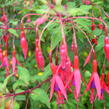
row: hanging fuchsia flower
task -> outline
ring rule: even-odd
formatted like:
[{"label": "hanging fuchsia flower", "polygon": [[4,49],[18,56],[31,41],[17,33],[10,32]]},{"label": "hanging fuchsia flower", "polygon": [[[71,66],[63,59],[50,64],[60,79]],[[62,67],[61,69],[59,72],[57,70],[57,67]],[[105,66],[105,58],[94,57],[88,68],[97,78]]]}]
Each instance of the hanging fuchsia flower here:
[{"label": "hanging fuchsia flower", "polygon": [[12,53],[12,72],[14,72],[15,74],[16,70],[16,66],[17,62],[16,55],[16,50],[14,49]]},{"label": "hanging fuchsia flower", "polygon": [[8,19],[5,12],[3,12],[3,16],[1,17],[1,21],[5,23],[9,22],[8,21]]},{"label": "hanging fuchsia flower", "polygon": [[40,51],[37,47],[36,50],[36,59],[39,70],[40,68],[43,72],[44,70],[44,58],[42,54],[41,49]]},{"label": "hanging fuchsia flower", "polygon": [[21,47],[24,55],[24,59],[26,59],[28,50],[28,45],[25,34],[24,30],[21,31],[20,39],[21,37],[20,41]]},{"label": "hanging fuchsia flower", "polygon": [[98,28],[101,30],[105,29],[104,28],[104,25],[102,24],[98,24]]},{"label": "hanging fuchsia flower", "polygon": [[73,53],[75,49],[75,45],[73,41],[72,40],[71,49]]},{"label": "hanging fuchsia flower", "polygon": [[51,52],[49,56],[50,56],[50,66],[53,76],[51,80],[51,88],[50,95],[50,99],[51,101],[54,91],[57,93],[61,92],[61,96],[62,94],[67,101],[67,94],[65,88],[64,83],[62,79],[63,77],[62,76],[63,72],[61,68],[61,65],[56,65],[56,66],[52,63]]},{"label": "hanging fuchsia flower", "polygon": [[5,52],[4,50],[3,60],[1,66],[0,64],[0,68],[3,67],[9,67],[8,57],[7,53],[7,49]]},{"label": "hanging fuchsia flower", "polygon": [[105,55],[108,61],[109,61],[109,39],[107,35],[104,39],[104,49]]},{"label": "hanging fuchsia flower", "polygon": [[34,25],[40,26],[40,25],[44,23],[48,20],[48,16],[44,15],[46,16],[39,17],[34,23]]},{"label": "hanging fuchsia flower", "polygon": [[67,59],[65,63],[65,69],[63,73],[64,77],[65,77],[64,81],[67,82],[69,77],[71,76],[71,67],[72,69],[70,58],[68,56]]},{"label": "hanging fuchsia flower", "polygon": [[39,45],[39,40],[40,39],[36,38],[36,47],[35,52],[36,60],[39,70],[40,68],[43,72],[44,70],[44,58],[42,54],[42,52]]},{"label": "hanging fuchsia flower", "polygon": [[16,55],[16,50],[15,47],[12,53],[12,71],[14,74],[14,76],[17,76],[17,70],[18,72],[16,65],[19,64],[17,65],[22,66],[22,64],[17,60]]},{"label": "hanging fuchsia flower", "polygon": [[3,54],[2,49],[0,44],[0,58],[1,64],[3,61]]},{"label": "hanging fuchsia flower", "polygon": [[107,78],[107,83],[109,89],[109,73],[108,71]]},{"label": "hanging fuchsia flower", "polygon": [[6,77],[10,75],[9,68],[9,63],[8,58],[7,49],[4,53],[2,63],[0,66],[0,68],[5,67],[6,73]]},{"label": "hanging fuchsia flower", "polygon": [[66,44],[62,44],[60,47],[60,54],[61,62],[60,63],[63,69],[65,69],[65,64],[68,56],[67,45]]},{"label": "hanging fuchsia flower", "polygon": [[79,60],[77,55],[75,55],[74,58],[74,71],[73,72],[74,78],[75,92],[75,96],[77,100],[78,98],[80,93],[81,83],[81,76],[79,68]]},{"label": "hanging fuchsia flower", "polygon": [[5,43],[5,47],[8,51],[8,41],[10,37],[10,34],[9,33],[5,33],[7,34],[3,35],[3,39]]},{"label": "hanging fuchsia flower", "polygon": [[91,1],[89,0],[87,0],[85,1],[86,5],[90,5],[91,3]]},{"label": "hanging fuchsia flower", "polygon": [[90,50],[89,54],[86,59],[84,63],[84,67],[89,63],[92,53],[93,50],[91,48],[91,52]]},{"label": "hanging fuchsia flower", "polygon": [[90,79],[88,84],[86,88],[86,91],[90,90],[90,88],[92,88],[96,89],[98,98],[100,99],[101,97],[101,86],[99,76],[97,72],[97,62],[95,58],[92,63],[92,71],[93,71]]},{"label": "hanging fuchsia flower", "polygon": [[78,101],[78,98],[80,94],[81,82],[81,76],[79,68],[79,60],[77,55],[75,55],[74,58],[74,67],[73,65],[74,71],[72,72],[71,70],[70,75],[68,78],[68,81],[66,82],[65,87],[66,89],[69,85],[71,80],[73,86],[75,87],[74,94],[75,99]]},{"label": "hanging fuchsia flower", "polygon": [[64,96],[67,101],[67,95],[63,82],[59,76],[58,74],[54,75],[53,76],[53,77],[51,81],[51,88],[50,95],[50,99],[51,101],[54,91],[61,91],[61,92]]},{"label": "hanging fuchsia flower", "polygon": [[[92,31],[94,31],[96,27],[95,22],[94,24],[94,20],[92,20],[92,23],[91,27]],[[90,2],[87,0],[87,4],[88,3]]]},{"label": "hanging fuchsia flower", "polygon": [[105,90],[108,94],[109,93],[109,89],[106,84],[104,80],[105,79],[105,75],[106,74],[102,73],[101,78],[101,99],[104,99],[104,92]]}]

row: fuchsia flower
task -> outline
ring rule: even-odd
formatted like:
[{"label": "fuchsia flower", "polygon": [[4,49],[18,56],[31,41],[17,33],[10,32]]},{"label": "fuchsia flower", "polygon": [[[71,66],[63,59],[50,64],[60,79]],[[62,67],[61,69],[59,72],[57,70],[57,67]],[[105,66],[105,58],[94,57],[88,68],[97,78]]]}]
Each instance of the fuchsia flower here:
[{"label": "fuchsia flower", "polygon": [[100,99],[101,97],[101,86],[99,76],[97,72],[97,62],[95,58],[92,63],[92,71],[93,71],[90,79],[85,91],[91,90],[89,89],[91,88],[94,89],[92,88],[96,89],[98,98]]},{"label": "fuchsia flower", "polygon": [[70,76],[68,77],[68,81],[66,83],[65,88],[67,88],[70,82],[71,80],[72,82],[72,86],[73,84],[75,88],[74,92],[74,96],[77,101],[78,101],[78,98],[80,94],[81,82],[81,76],[79,68],[79,60],[77,55],[75,55],[74,58],[74,68],[73,66],[74,70],[73,72],[70,72]]},{"label": "fuchsia flower", "polygon": [[62,94],[65,98],[67,101],[67,95],[64,84],[60,76],[58,75],[60,74],[62,70],[60,70],[60,66],[56,66],[52,63],[50,63],[50,67],[52,71],[53,75],[51,82],[51,88],[50,95],[50,99],[51,101],[54,91],[58,92],[56,91],[61,91]]},{"label": "fuchsia flower", "polygon": [[4,51],[3,60],[1,66],[0,64],[0,68],[3,67],[9,67],[8,57],[7,52],[8,51]]},{"label": "fuchsia flower", "polygon": [[18,70],[16,66],[17,64],[21,66],[23,65],[17,60],[16,55],[16,51],[15,46],[12,53],[12,71],[14,74],[14,76],[17,76],[17,72]]},{"label": "fuchsia flower", "polygon": [[91,52],[90,50],[89,54],[86,59],[84,63],[84,67],[89,63],[92,53],[93,49],[91,49]]},{"label": "fuchsia flower", "polygon": [[60,54],[61,62],[60,63],[63,69],[65,69],[65,66],[68,55],[67,46],[65,43],[61,45],[60,48]]},{"label": "fuchsia flower", "polygon": [[40,39],[36,38],[36,47],[35,52],[36,60],[39,70],[40,68],[43,72],[44,70],[44,58],[42,54],[42,52],[39,45],[39,40]]},{"label": "fuchsia flower", "polygon": [[86,5],[90,5],[91,3],[91,1],[90,0],[86,0],[85,4],[86,2]]},{"label": "fuchsia flower", "polygon": [[77,55],[74,55],[74,68],[72,80],[73,84],[75,87],[74,95],[76,100],[78,101],[78,98],[80,94],[81,82],[81,76],[79,68],[79,60]]},{"label": "fuchsia flower", "polygon": [[8,21],[8,19],[5,12],[3,12],[3,14],[1,18],[1,21],[5,23],[9,22]]},{"label": "fuchsia flower", "polygon": [[10,75],[9,68],[9,64],[8,57],[7,50],[6,50],[3,57],[2,64],[1,63],[0,68],[5,67],[6,73],[6,77]]},{"label": "fuchsia flower", "polygon": [[[69,66],[69,59],[67,59],[67,62],[64,69],[63,69],[61,64],[59,65],[54,65],[52,62],[52,53],[51,51],[49,55],[50,59],[50,66],[53,76],[51,80],[51,88],[50,95],[50,99],[51,101],[54,92],[56,92],[57,96],[57,104],[63,103],[65,98],[67,101],[67,93],[65,87],[65,82],[67,77],[65,75],[66,71],[65,73],[66,67],[67,66]],[[62,100],[63,102],[60,101]],[[61,98],[62,96],[62,99]]]},{"label": "fuchsia flower", "polygon": [[104,49],[105,55],[108,61],[109,61],[109,39],[107,35],[104,39]]},{"label": "fuchsia flower", "polygon": [[104,28],[104,25],[102,24],[98,24],[98,28],[101,30],[105,29]]},{"label": "fuchsia flower", "polygon": [[44,23],[48,20],[48,16],[41,16],[43,17],[40,17],[34,22],[35,23],[33,24],[38,26]]},{"label": "fuchsia flower", "polygon": [[10,37],[10,34],[9,33],[5,33],[7,34],[3,35],[3,39],[6,45],[5,46],[8,51],[8,41]]},{"label": "fuchsia flower", "polygon": [[108,71],[107,78],[107,83],[109,89],[109,73]]},{"label": "fuchsia flower", "polygon": [[21,47],[24,55],[24,59],[26,59],[28,51],[28,41],[27,43],[26,36],[24,30],[22,30],[21,32],[20,39],[21,37],[20,41]]},{"label": "fuchsia flower", "polygon": [[0,44],[0,58],[1,64],[3,61],[3,54],[2,49]]},{"label": "fuchsia flower", "polygon": [[109,95],[109,89],[106,84],[104,80],[105,79],[105,75],[106,74],[102,73],[101,78],[101,99],[104,99],[104,91],[106,91]]},{"label": "fuchsia flower", "polygon": [[12,72],[14,72],[15,74],[16,70],[16,66],[17,62],[16,55],[16,50],[14,49],[12,53]]}]

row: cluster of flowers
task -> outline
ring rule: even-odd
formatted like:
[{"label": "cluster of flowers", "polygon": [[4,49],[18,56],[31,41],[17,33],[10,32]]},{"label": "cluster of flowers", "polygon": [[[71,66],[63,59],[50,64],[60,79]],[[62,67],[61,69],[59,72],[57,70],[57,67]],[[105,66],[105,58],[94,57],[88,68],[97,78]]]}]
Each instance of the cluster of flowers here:
[{"label": "cluster of flowers", "polygon": [[[71,47],[71,49],[74,55],[73,64],[72,63],[68,55],[68,48],[66,40],[63,29],[62,30],[62,41],[60,45],[60,63],[54,64],[52,60],[52,49],[49,55],[50,61],[50,67],[52,72],[51,87],[50,95],[50,99],[51,101],[54,92],[56,92],[57,96],[57,103],[59,104],[64,103],[64,100],[68,100],[67,97],[67,93],[73,93],[76,100],[79,101],[80,92],[82,80],[82,76],[80,72],[79,64],[78,47],[76,40],[76,34],[75,29],[73,29],[74,31],[73,39]],[[93,53],[92,69],[92,73],[88,84],[87,84],[85,92],[89,91],[91,88],[90,99],[93,104],[95,98],[94,91],[96,91],[96,97],[99,99],[103,99],[104,95],[104,91],[107,91],[105,92],[109,93],[109,88],[105,82],[104,77],[105,79],[105,75],[104,72],[102,73],[101,78],[101,80],[98,74],[97,67],[96,52],[95,54],[94,48],[91,48],[91,50],[85,61],[84,66],[90,61],[90,58]],[[38,68],[44,71],[44,58],[42,54],[40,43],[40,38],[38,32],[38,28],[39,26],[47,21],[47,18],[43,17],[40,17],[35,21],[36,29],[35,51],[36,60]],[[0,68],[3,67],[7,68],[6,69],[6,75],[7,77],[10,73],[9,70],[10,70],[8,58],[8,40],[10,36],[7,32],[4,36],[3,34],[3,39],[6,45],[6,51],[3,55],[2,48],[0,48],[0,60],[2,64],[1,63]],[[21,30],[20,38],[20,42],[23,54],[24,54],[24,59],[28,58],[27,57],[28,49],[28,44],[25,33],[24,29]],[[12,61],[12,70],[15,74],[17,73],[16,64],[20,64],[20,63],[16,58],[16,51],[15,46],[13,46]],[[109,62],[109,38],[107,35],[104,39],[104,51],[107,59]],[[4,29],[8,28],[7,21],[8,23],[8,19],[5,12],[4,11],[3,15],[0,20],[4,23],[3,24]],[[95,25],[92,21],[92,30],[96,29],[95,28]],[[71,88],[73,86],[74,86],[74,90],[73,92]],[[60,24],[62,29],[62,21]],[[109,79],[109,74],[108,76],[108,81]]]}]

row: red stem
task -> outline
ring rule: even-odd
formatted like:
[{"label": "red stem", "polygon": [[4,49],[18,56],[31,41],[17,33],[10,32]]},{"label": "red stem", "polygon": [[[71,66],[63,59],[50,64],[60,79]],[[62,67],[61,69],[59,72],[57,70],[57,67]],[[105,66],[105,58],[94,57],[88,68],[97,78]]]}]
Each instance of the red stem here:
[{"label": "red stem", "polygon": [[105,26],[106,27],[105,30],[105,35],[108,36],[108,26],[103,19],[94,17],[84,16],[79,16],[75,17],[69,17],[62,20],[68,20],[69,21],[71,19],[75,19],[79,18],[86,19],[91,19],[96,20],[102,22]]},{"label": "red stem", "polygon": [[[19,30],[26,29],[30,29],[30,30],[35,28],[5,28],[8,29],[13,29],[17,30],[21,29]],[[1,27],[0,27],[0,29],[6,29]]]},{"label": "red stem", "polygon": [[[18,95],[23,95],[21,94],[29,93],[36,89],[37,88],[41,87],[42,84],[47,82],[50,81],[51,78],[49,78],[43,81],[41,82],[43,83],[40,83],[35,87],[22,92],[13,94],[8,94],[4,96],[9,97],[14,96],[14,97]],[[0,98],[1,98],[1,97],[0,96]]]}]

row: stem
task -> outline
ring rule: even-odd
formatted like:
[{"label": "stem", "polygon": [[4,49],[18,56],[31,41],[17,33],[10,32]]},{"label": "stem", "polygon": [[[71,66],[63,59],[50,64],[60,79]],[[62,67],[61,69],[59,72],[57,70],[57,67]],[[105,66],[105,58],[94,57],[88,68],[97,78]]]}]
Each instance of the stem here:
[{"label": "stem", "polygon": [[73,36],[74,46],[75,46],[74,53],[76,55],[78,55],[78,47],[76,39],[76,33],[74,28],[73,27],[73,32],[74,32]]},{"label": "stem", "polygon": [[93,51],[94,53],[95,51],[91,42],[89,38],[85,32],[82,30],[84,29],[82,29],[76,24],[75,24],[78,28],[79,30],[80,28],[80,30],[86,37]]},{"label": "stem", "polygon": [[58,45],[56,48],[56,58],[55,56],[56,61],[55,62],[57,66],[58,64]]},{"label": "stem", "polygon": [[60,104],[58,104],[58,109],[60,109]]},{"label": "stem", "polygon": [[[9,94],[5,95],[5,97],[9,97],[14,96],[15,98],[15,96],[24,94],[29,93],[36,89],[37,88],[41,87],[43,83],[47,83],[46,82],[50,81],[50,78],[47,79],[43,81],[42,82],[42,83],[40,83],[35,87],[27,90],[19,93]],[[1,99],[1,95],[0,97]]]},{"label": "stem", "polygon": [[[17,30],[21,29],[19,30],[26,29],[30,29],[30,30],[35,28],[7,28],[4,30],[13,29]],[[5,29],[1,27],[0,27],[0,29]]]},{"label": "stem", "polygon": [[78,109],[78,102],[76,105],[76,109]]},{"label": "stem", "polygon": [[92,109],[94,109],[94,101],[92,104]]},{"label": "stem", "polygon": [[40,46],[40,42],[43,34],[46,29],[56,18],[55,16],[50,22],[49,20],[49,22],[43,29],[39,37],[39,44]]},{"label": "stem", "polygon": [[71,19],[79,19],[77,18],[86,19],[91,19],[96,20],[101,22],[105,25],[106,29],[105,33],[106,31],[105,35],[108,36],[108,26],[103,19],[94,17],[84,16],[86,17],[80,16],[76,16],[78,17],[71,17],[63,19],[64,20],[68,20],[69,21]]},{"label": "stem", "polygon": [[62,17],[60,15],[60,24],[62,35],[62,39],[64,44],[66,44],[65,37],[64,29],[62,21]]},{"label": "stem", "polygon": [[29,16],[34,15],[41,15],[42,17],[43,14],[31,13],[27,14],[26,15],[22,17],[21,22],[22,25],[24,20],[24,19]]}]

